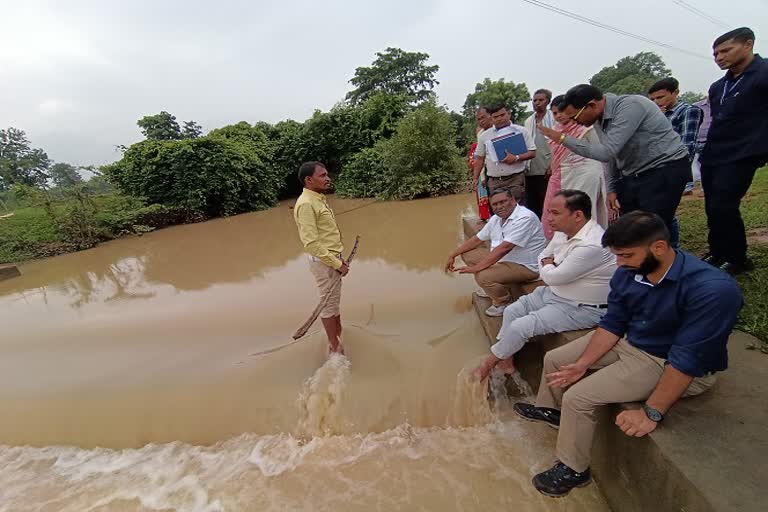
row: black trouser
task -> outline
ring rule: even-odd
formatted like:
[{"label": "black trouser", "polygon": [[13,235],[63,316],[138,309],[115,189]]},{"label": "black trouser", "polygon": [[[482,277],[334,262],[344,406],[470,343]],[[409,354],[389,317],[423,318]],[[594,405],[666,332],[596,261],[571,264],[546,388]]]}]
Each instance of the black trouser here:
[{"label": "black trouser", "polygon": [[747,258],[747,243],[744,224],[740,212],[740,203],[750,186],[757,168],[762,164],[759,159],[750,158],[724,164],[712,166],[703,164],[701,170],[703,187],[706,192],[705,197],[705,206],[709,231],[708,240],[710,253],[717,258],[733,263],[744,263]]},{"label": "black trouser", "polygon": [[543,206],[548,184],[548,176],[544,175],[525,176],[525,197],[523,204],[537,215],[541,219],[543,211]]},{"label": "black trouser", "polygon": [[619,185],[618,197],[623,213],[639,210],[655,213],[661,217],[672,234],[672,224],[673,218],[682,196],[686,183],[691,180],[691,166],[688,158],[683,158],[643,172],[638,175],[623,176]]}]

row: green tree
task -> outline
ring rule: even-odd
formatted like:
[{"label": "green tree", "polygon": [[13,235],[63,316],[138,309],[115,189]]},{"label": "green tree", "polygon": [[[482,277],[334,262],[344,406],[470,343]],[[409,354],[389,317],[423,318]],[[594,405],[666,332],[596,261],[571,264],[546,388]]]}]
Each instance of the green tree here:
[{"label": "green tree", "polygon": [[384,52],[377,52],[376,57],[371,66],[358,67],[350,82],[355,88],[346,95],[346,99],[353,104],[358,104],[364,102],[377,92],[381,92],[398,95],[402,94],[407,96],[411,104],[418,104],[434,96],[433,89],[439,82],[434,78],[440,66],[427,64],[429,54],[418,52],[406,52],[399,48],[388,47]]},{"label": "green tree", "polygon": [[202,136],[202,128],[199,124],[194,121],[185,121],[183,127],[181,130],[181,138],[186,139],[194,139]]},{"label": "green tree", "polygon": [[43,188],[48,178],[48,170],[51,163],[46,153],[40,149],[33,149],[23,130],[11,127],[5,130],[0,130],[0,190],[6,190],[17,184]]},{"label": "green tree", "polygon": [[170,140],[193,139],[200,137],[202,134],[202,127],[197,123],[193,121],[185,121],[182,129],[175,116],[163,110],[158,114],[144,117],[137,121],[137,124],[146,138],[150,140]]},{"label": "green tree", "polygon": [[635,55],[622,58],[615,65],[606,67],[593,76],[590,80],[590,84],[596,86],[603,92],[608,92],[616,94],[646,94],[648,89],[655,82],[672,74],[660,56],[653,52],[642,52]]},{"label": "green tree", "polygon": [[687,91],[682,93],[678,96],[678,100],[686,103],[693,104],[706,99],[706,95],[702,93],[691,91]]},{"label": "green tree", "polygon": [[512,122],[518,124],[522,123],[529,114],[527,110],[527,106],[531,97],[527,86],[523,83],[517,84],[513,82],[506,82],[503,78],[493,82],[490,78],[485,78],[482,82],[476,84],[474,92],[468,95],[463,106],[463,113],[468,118],[473,118],[479,107],[485,105],[490,105],[498,103],[502,103],[506,104],[512,115]]},{"label": "green tree", "polygon": [[264,164],[251,146],[240,141],[216,137],[201,137],[196,139],[173,141],[147,140],[134,144],[126,150],[121,160],[104,168],[106,176],[123,193],[145,198],[151,203],[156,203],[202,213],[207,216],[223,216],[267,208],[276,204],[282,180],[277,172]]},{"label": "green tree", "polygon": [[382,139],[371,148],[365,148],[351,158],[337,182],[337,191],[342,195],[353,197],[376,197],[384,199],[408,199],[454,193],[466,186],[468,175],[465,164],[455,144],[455,128],[449,112],[430,101],[423,104],[409,114],[398,124],[394,135],[389,139]]},{"label": "green tree", "polygon": [[67,163],[55,163],[50,168],[49,174],[51,179],[57,187],[66,188],[70,188],[83,183],[84,181],[77,168]]},{"label": "green tree", "polygon": [[181,138],[181,130],[175,116],[165,111],[162,111],[158,114],[144,117],[137,121],[137,124],[146,138],[152,140],[177,140]]}]

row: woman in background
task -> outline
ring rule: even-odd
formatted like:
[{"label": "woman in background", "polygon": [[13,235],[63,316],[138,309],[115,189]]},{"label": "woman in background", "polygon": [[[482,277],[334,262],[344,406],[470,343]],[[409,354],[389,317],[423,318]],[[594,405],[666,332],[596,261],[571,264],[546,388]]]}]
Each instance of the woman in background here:
[{"label": "woman in background", "polygon": [[[548,206],[554,196],[562,189],[582,190],[590,197],[592,204],[592,217],[600,225],[605,228],[608,224],[607,196],[604,173],[604,163],[576,155],[564,146],[550,141],[552,156],[550,164],[551,174],[545,198],[542,222],[546,238],[551,239],[554,233],[548,222],[549,217]],[[557,123],[554,129],[571,137],[583,139],[591,143],[597,143],[598,139],[591,127],[586,127],[575,122],[562,113],[563,108],[564,96],[560,95],[553,99],[550,107]]]}]

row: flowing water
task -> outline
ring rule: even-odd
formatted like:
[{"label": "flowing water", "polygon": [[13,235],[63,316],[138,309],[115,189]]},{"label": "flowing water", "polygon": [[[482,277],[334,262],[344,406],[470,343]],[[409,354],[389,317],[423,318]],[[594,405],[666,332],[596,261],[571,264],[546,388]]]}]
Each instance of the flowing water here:
[{"label": "flowing water", "polygon": [[288,202],[273,210],[174,228],[109,243],[88,251],[22,265],[23,276],[0,284],[0,511],[68,511],[471,510],[503,507],[521,511],[608,511],[595,485],[574,491],[566,500],[545,499],[531,487],[530,476],[552,464],[555,433],[542,425],[525,423],[509,414],[509,403],[499,394],[491,411],[484,388],[471,378],[471,371],[488,351],[488,344],[471,305],[472,278],[442,274],[445,257],[460,239],[462,214],[472,206],[469,195],[400,203],[332,200],[346,240],[362,235],[360,249],[343,289],[344,342],[347,356],[326,357],[326,345],[319,321],[301,341],[290,339],[318,302],[317,292],[299,243]]}]

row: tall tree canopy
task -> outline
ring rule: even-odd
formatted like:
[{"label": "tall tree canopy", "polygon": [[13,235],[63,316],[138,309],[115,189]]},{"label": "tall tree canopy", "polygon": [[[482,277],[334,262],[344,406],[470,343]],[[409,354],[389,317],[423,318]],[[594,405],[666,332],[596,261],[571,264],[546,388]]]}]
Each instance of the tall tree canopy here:
[{"label": "tall tree canopy", "polygon": [[48,178],[48,172],[51,162],[46,153],[40,149],[33,149],[23,130],[11,127],[5,130],[0,130],[0,190],[5,190],[16,184],[21,184],[36,187],[44,186]]},{"label": "tall tree canopy", "polygon": [[55,163],[50,168],[49,174],[51,179],[57,187],[68,188],[83,183],[84,181],[77,168],[67,163]]},{"label": "tall tree canopy", "polygon": [[358,67],[350,83],[356,88],[346,94],[346,99],[353,104],[358,104],[366,101],[372,95],[377,92],[399,95],[406,95],[412,104],[416,104],[428,99],[434,95],[432,90],[439,82],[434,78],[440,66],[427,64],[429,54],[418,52],[406,52],[399,48],[388,47],[384,52],[376,52],[376,58],[371,66]]},{"label": "tall tree canopy", "polygon": [[593,76],[590,80],[590,84],[598,87],[601,91],[619,94],[646,94],[649,87],[659,80],[666,77],[671,76],[671,72],[660,56],[653,52],[641,52],[634,56],[623,57],[615,65],[606,67]]},{"label": "tall tree canopy", "polygon": [[163,110],[158,114],[144,117],[137,121],[137,124],[146,138],[150,140],[171,140],[194,139],[202,136],[202,127],[194,121],[185,121],[182,129],[175,116]]},{"label": "tall tree canopy", "polygon": [[506,104],[512,115],[512,121],[515,123],[520,123],[528,116],[527,104],[530,100],[530,94],[527,86],[523,83],[517,84],[513,82],[506,82],[503,78],[493,82],[490,78],[485,78],[482,83],[477,83],[474,92],[468,95],[463,106],[464,115],[471,119],[479,107],[485,105],[490,105],[501,102]]},{"label": "tall tree canopy", "polygon": [[678,100],[686,103],[693,104],[706,99],[706,94],[691,91],[687,91],[682,93],[678,96]]}]

